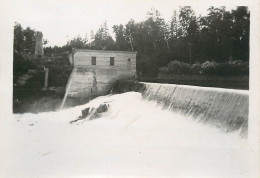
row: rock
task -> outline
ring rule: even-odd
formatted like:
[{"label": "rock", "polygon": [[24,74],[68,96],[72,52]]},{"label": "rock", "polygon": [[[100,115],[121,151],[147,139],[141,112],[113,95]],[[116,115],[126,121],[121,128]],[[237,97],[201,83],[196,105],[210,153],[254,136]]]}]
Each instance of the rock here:
[{"label": "rock", "polygon": [[89,114],[89,112],[90,108],[85,108],[87,109],[82,110],[82,114],[81,118],[86,118]]},{"label": "rock", "polygon": [[100,104],[97,108],[93,108],[91,109],[89,118],[90,120],[99,118],[101,114],[102,113],[106,112],[108,110],[109,104],[107,103],[102,103],[104,104]]},{"label": "rock", "polygon": [[96,111],[97,111],[97,113],[107,112],[106,111],[108,110],[109,104],[105,104],[107,103],[103,104],[100,104]]},{"label": "rock", "polygon": [[79,118],[70,122],[71,123],[76,122],[80,120],[82,120],[88,117],[89,117],[89,120],[91,120],[99,118],[101,115],[103,113],[107,111],[108,111],[109,104],[107,103],[103,103],[98,106],[99,107],[93,108],[89,108],[89,107],[85,109],[82,110],[82,115],[78,117]]}]

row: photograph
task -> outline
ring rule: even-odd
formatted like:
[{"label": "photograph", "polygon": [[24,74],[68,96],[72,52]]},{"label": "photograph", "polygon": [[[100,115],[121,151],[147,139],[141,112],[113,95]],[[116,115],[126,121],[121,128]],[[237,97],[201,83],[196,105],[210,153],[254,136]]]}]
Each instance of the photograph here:
[{"label": "photograph", "polygon": [[260,156],[259,152],[260,134],[259,106],[260,92],[259,53],[260,35],[259,14],[260,4],[255,1],[248,3],[227,2],[222,4],[211,1],[193,1],[184,4],[178,1],[160,0],[114,0],[108,1],[80,0],[76,1],[62,0],[55,1],[47,0],[13,0],[9,2],[4,1],[6,7],[0,15],[5,25],[0,39],[7,39],[2,48],[7,57],[1,57],[1,110],[3,118],[0,123],[0,158],[4,164],[0,165],[0,178],[29,178],[128,177],[220,178],[257,178],[260,174]]}]

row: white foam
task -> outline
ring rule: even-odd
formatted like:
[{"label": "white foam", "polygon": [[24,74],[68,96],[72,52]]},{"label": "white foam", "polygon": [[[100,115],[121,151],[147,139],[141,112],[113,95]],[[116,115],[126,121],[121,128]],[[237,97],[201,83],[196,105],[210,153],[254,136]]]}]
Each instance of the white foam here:
[{"label": "white foam", "polygon": [[[97,176],[106,177],[110,176],[115,177],[122,177],[126,176],[139,177],[228,177],[250,177],[249,172],[247,156],[248,152],[247,147],[247,140],[239,137],[238,133],[232,133],[226,134],[215,128],[203,125],[180,115],[166,110],[162,110],[156,103],[142,100],[141,93],[130,92],[122,94],[100,97],[93,100],[88,104],[57,112],[53,112],[37,114],[16,114],[13,119],[8,121],[7,128],[9,131],[8,153],[0,157],[5,161],[0,168],[0,172],[6,177],[18,178],[27,177],[90,177]],[[110,102],[110,109],[99,119],[87,121],[87,120],[72,124],[68,122],[75,119],[81,114],[81,110],[90,106],[94,107],[103,102]]]}]

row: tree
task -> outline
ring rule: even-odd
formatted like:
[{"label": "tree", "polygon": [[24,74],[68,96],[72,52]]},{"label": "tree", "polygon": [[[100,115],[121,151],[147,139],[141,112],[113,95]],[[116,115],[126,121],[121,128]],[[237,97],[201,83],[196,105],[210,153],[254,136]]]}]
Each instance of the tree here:
[{"label": "tree", "polygon": [[181,7],[179,11],[179,21],[181,29],[180,27],[179,31],[179,35],[182,37],[184,37],[188,35],[188,29],[192,20],[195,20],[195,14],[193,10],[192,10],[190,6],[183,6],[185,7]]},{"label": "tree", "polygon": [[233,44],[232,55],[233,53],[234,58],[247,61],[249,60],[249,46],[250,20],[250,15],[248,11],[247,7],[241,6],[231,12],[231,13],[233,17],[234,25],[233,23],[232,38],[234,39]]},{"label": "tree", "polygon": [[178,11],[174,10],[170,23],[170,31],[171,39],[177,39],[178,37],[178,30],[179,26],[177,12]]},{"label": "tree", "polygon": [[113,31],[115,34],[116,41],[115,44],[116,45],[118,50],[127,50],[129,49],[129,45],[126,38],[125,33],[125,29],[123,25],[121,24],[119,25],[114,25],[113,27]]},{"label": "tree", "polygon": [[166,39],[166,35],[165,34],[167,29],[166,28],[164,20],[161,16],[159,11],[153,8],[148,13],[148,18],[145,22],[146,27],[147,29],[148,35],[149,35],[151,40],[154,47],[155,53],[157,50],[157,44],[158,42]]},{"label": "tree", "polygon": [[67,45],[70,49],[75,48],[80,49],[84,49],[88,47],[87,44],[88,41],[86,37],[84,38],[82,38],[82,37],[78,35],[77,37],[72,39],[73,40],[68,41],[66,47]]},{"label": "tree", "polygon": [[219,62],[223,62],[228,60],[232,55],[231,51],[232,47],[232,42],[233,40],[231,35],[232,33],[232,23],[233,25],[231,13],[227,11],[226,12],[225,7],[220,7],[214,8],[216,7],[210,7],[208,10],[209,12],[206,18],[207,24],[207,36],[208,41],[206,41],[207,45],[211,47],[210,51],[211,55],[210,58],[212,58],[216,61]]},{"label": "tree", "polygon": [[91,30],[90,37],[90,42],[94,41],[95,40],[95,36],[93,30]]},{"label": "tree", "polygon": [[162,25],[162,30],[164,38],[165,41],[167,46],[168,52],[170,52],[169,41],[169,40],[171,37],[170,27],[169,24],[166,23]]},{"label": "tree", "polygon": [[24,48],[28,50],[29,51],[35,51],[35,36],[36,32],[35,30],[30,28],[31,27],[27,27],[24,31],[23,29],[24,41]]},{"label": "tree", "polygon": [[[128,42],[131,46],[131,50],[134,51],[134,37],[136,37],[137,33],[137,29],[139,28],[137,24],[134,23],[136,22],[132,19],[126,24],[125,31],[125,35]],[[139,50],[141,49],[140,47]],[[138,40],[138,37],[137,38]]]},{"label": "tree", "polygon": [[92,43],[93,48],[96,49],[109,50],[113,50],[114,48],[115,43],[111,36],[110,36],[108,31],[107,24],[105,21],[104,24],[102,24],[98,30],[95,35],[95,39]]},{"label": "tree", "polygon": [[23,29],[21,25],[19,23],[15,22],[14,31],[14,51],[19,52],[21,52],[23,50],[24,44],[24,38]]},{"label": "tree", "polygon": [[183,6],[185,7],[180,7],[179,12],[175,10],[171,19],[170,24],[169,32],[170,34],[169,42],[171,47],[171,51],[172,60],[179,60],[185,62],[191,61],[191,51],[193,51],[193,58],[196,53],[194,51],[197,49],[193,48],[197,46],[197,44],[199,33],[199,29],[194,11],[192,10],[190,6]]}]

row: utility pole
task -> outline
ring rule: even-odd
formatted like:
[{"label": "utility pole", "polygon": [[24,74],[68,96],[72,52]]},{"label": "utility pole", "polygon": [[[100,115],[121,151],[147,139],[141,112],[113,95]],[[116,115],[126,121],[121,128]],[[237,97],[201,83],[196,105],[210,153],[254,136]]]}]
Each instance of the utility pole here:
[{"label": "utility pole", "polygon": [[134,51],[133,48],[132,40],[132,36],[130,32],[130,42],[132,51]]},{"label": "utility pole", "polygon": [[163,31],[164,38],[166,42],[167,46],[168,52],[170,52],[169,46],[168,39],[166,36],[165,31]]},{"label": "utility pole", "polygon": [[168,40],[165,35],[165,39],[167,46],[168,52],[170,52]]},{"label": "utility pole", "polygon": [[194,45],[190,42],[188,42],[189,50],[189,54],[190,62],[189,62],[191,66],[192,57],[191,59],[191,46]]}]

